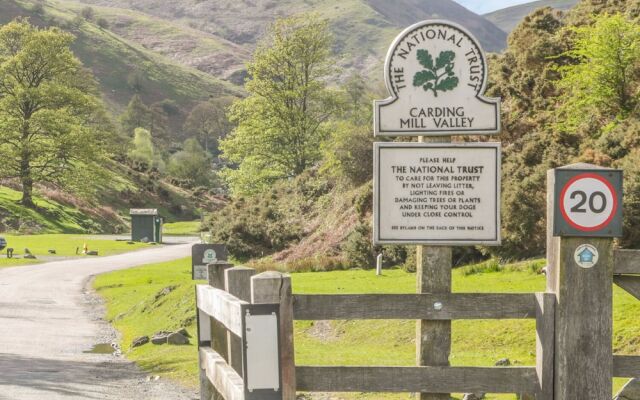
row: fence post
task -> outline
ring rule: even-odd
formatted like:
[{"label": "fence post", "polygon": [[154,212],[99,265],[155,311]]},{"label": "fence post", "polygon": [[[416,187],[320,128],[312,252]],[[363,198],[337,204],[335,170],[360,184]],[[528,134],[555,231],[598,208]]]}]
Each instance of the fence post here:
[{"label": "fence post", "polygon": [[[211,342],[211,348],[219,354],[228,362],[229,360],[228,354],[227,331],[224,325],[212,318],[209,318],[210,322]],[[233,265],[224,261],[219,261],[207,265],[208,275],[208,281],[209,285],[215,288],[225,290],[224,271],[233,267]],[[223,396],[212,387],[213,395],[213,400],[223,400]]]},{"label": "fence post", "polygon": [[[555,327],[554,396],[554,400],[597,399],[611,399],[612,389],[613,361],[612,352],[612,296],[613,274],[613,238],[591,237],[555,237],[553,233],[555,192],[555,170],[548,170],[547,247],[548,266],[547,283],[548,290],[556,294]],[[581,268],[574,259],[576,249],[584,243],[595,247],[599,256],[597,264],[590,268]]]},{"label": "fence post", "polygon": [[292,294],[291,279],[289,275],[271,271],[256,275],[251,278],[252,304],[280,304],[280,365],[281,371],[283,400],[296,400],[296,395],[295,361],[294,354],[293,325],[293,299]]},{"label": "fence post", "polygon": [[[225,270],[225,290],[239,299],[247,302],[251,302],[251,278],[256,272],[254,269],[240,266],[231,268]],[[236,336],[232,332],[227,332],[227,337],[229,364],[240,376],[243,376],[242,339]]]},{"label": "fence post", "polygon": [[[211,344],[211,318],[205,313],[200,311],[196,306],[197,329],[198,339],[198,350],[202,347],[209,347]],[[208,378],[202,364],[200,356],[200,352],[198,352],[199,366],[200,400],[211,400],[216,398],[214,396],[215,390]],[[197,288],[196,290],[196,297],[197,295]],[[197,298],[196,303],[197,305]]]},{"label": "fence post", "polygon": [[[418,245],[416,250],[417,268],[417,293],[451,294],[452,282],[452,248],[439,246],[422,246]],[[451,347],[451,321],[440,321],[418,320],[416,330],[416,349],[417,365],[422,366],[449,366],[449,359]],[[420,393],[419,400],[450,400],[450,394]],[[451,142],[451,136],[435,137],[420,136],[417,141],[422,142],[445,143]]]}]

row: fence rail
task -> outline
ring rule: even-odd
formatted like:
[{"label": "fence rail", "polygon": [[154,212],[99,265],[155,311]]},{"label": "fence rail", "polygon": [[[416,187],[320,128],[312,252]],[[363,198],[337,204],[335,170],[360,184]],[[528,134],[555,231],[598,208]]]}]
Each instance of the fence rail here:
[{"label": "fence rail", "polygon": [[440,393],[463,392],[482,393],[536,393],[538,389],[538,380],[535,368],[518,367],[360,367],[299,366],[295,369],[298,381],[297,388],[302,391],[323,392],[417,392]]},{"label": "fence rail", "polygon": [[441,294],[319,295],[293,295],[293,320],[379,319],[424,319],[441,320],[464,319],[513,319],[536,318],[537,367],[390,367],[296,366],[296,388],[301,391],[322,392],[420,392],[437,393],[470,392],[509,393],[528,394],[542,400],[552,399],[553,385],[554,314],[555,296],[550,293],[523,294]]},{"label": "fence rail", "polygon": [[640,250],[626,249],[615,249],[614,252],[614,274],[625,275],[633,275],[635,274],[640,275]]},{"label": "fence rail", "polygon": [[351,295],[294,295],[294,319],[299,320],[367,320],[375,319],[394,320],[399,319],[436,320],[473,319],[519,319],[536,317],[536,297],[534,293],[524,294],[477,294],[373,294]]},{"label": "fence rail", "polygon": [[640,379],[640,356],[614,355],[613,358],[613,363],[614,377],[625,378],[635,378]]},{"label": "fence rail", "polygon": [[245,400],[244,392],[245,392],[243,379],[227,362],[222,356],[210,348],[201,348],[199,351],[200,361],[200,365],[206,376],[216,390],[222,395],[225,400]]}]

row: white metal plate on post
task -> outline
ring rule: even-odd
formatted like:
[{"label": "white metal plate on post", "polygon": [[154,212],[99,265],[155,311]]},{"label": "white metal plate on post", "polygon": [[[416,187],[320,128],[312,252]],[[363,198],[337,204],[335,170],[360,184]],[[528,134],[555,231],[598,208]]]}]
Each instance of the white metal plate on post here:
[{"label": "white metal plate on post", "polygon": [[444,144],[412,143],[374,143],[375,170],[374,175],[374,244],[475,245],[500,245],[500,143],[487,143]]},{"label": "white metal plate on post", "polygon": [[246,352],[247,390],[251,392],[255,390],[266,389],[271,389],[275,391],[280,389],[278,335],[278,319],[276,314],[252,315],[247,312],[245,316]]}]

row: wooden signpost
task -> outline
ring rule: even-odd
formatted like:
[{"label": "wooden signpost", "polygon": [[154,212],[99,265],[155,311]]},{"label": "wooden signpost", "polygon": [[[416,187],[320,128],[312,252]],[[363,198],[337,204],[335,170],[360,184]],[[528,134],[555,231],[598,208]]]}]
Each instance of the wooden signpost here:
[{"label": "wooden signpost", "polygon": [[[498,245],[500,241],[500,144],[476,144],[437,145],[433,143],[450,143],[452,135],[492,135],[500,132],[500,100],[483,97],[488,76],[486,59],[477,39],[461,26],[447,21],[433,20],[418,23],[408,28],[395,39],[390,48],[385,62],[385,82],[390,95],[388,99],[374,102],[374,135],[379,136],[417,136],[421,144],[374,144],[375,157],[374,200],[374,244],[417,244],[417,293],[449,294],[451,289],[452,245]],[[417,323],[417,364],[424,366],[448,366],[451,343],[451,322],[422,320]],[[420,399],[449,399],[450,395],[421,393]]]},{"label": "wooden signpost", "polygon": [[611,397],[613,369],[612,344],[612,290],[614,270],[614,238],[622,234],[622,172],[586,164],[577,164],[548,171],[548,216],[547,254],[548,266],[548,291],[556,294],[555,329],[554,400],[591,399],[606,399]]}]

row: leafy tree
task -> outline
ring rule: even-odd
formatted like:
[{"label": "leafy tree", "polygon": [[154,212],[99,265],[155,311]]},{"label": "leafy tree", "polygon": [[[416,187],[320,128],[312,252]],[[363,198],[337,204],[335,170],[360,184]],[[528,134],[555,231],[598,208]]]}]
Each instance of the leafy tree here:
[{"label": "leafy tree", "polygon": [[105,114],[96,92],[95,82],[69,48],[74,38],[56,28],[40,29],[30,25],[27,21],[18,19],[0,28],[0,155],[3,161],[0,167],[0,173],[3,177],[18,178],[22,185],[22,204],[33,207],[32,191],[35,183],[46,183],[59,184],[69,179],[74,173],[92,171],[91,166],[103,159],[104,142],[110,135],[109,124],[105,124]]},{"label": "leafy tree", "polygon": [[250,78],[245,87],[250,96],[233,104],[229,119],[238,126],[221,144],[224,158],[238,165],[238,169],[225,169],[223,175],[234,193],[255,193],[263,190],[276,180],[296,176],[321,159],[321,145],[328,135],[325,123],[336,110],[336,96],[326,88],[326,79],[330,71],[330,52],[331,40],[327,22],[314,15],[300,15],[278,20],[270,27],[268,39],[259,44],[252,62],[247,66]]},{"label": "leafy tree", "polygon": [[109,27],[109,23],[106,19],[101,17],[97,21],[97,25],[102,29],[106,29]]},{"label": "leafy tree", "polygon": [[211,164],[211,157],[199,143],[196,139],[192,138],[186,140],[182,150],[172,155],[167,166],[167,171],[170,176],[186,183],[189,187],[204,186],[208,186],[211,182],[212,175]]},{"label": "leafy tree", "polygon": [[132,98],[129,103],[125,112],[121,115],[120,120],[123,131],[126,135],[132,136],[137,128],[150,128],[151,122],[151,110],[145,105],[140,96],[136,94]]},{"label": "leafy tree", "polygon": [[233,126],[227,118],[227,112],[233,100],[231,97],[221,97],[197,104],[187,118],[184,125],[185,132],[195,135],[206,150],[214,154],[216,153],[217,147],[216,142],[227,135]]},{"label": "leafy tree", "polygon": [[331,134],[330,139],[325,144],[323,148],[325,161],[322,168],[330,173],[330,174],[344,179],[353,186],[358,186],[363,184],[372,179],[373,151],[373,145],[374,139],[371,125],[358,125],[345,121],[346,122],[337,123]]},{"label": "leafy tree", "polygon": [[140,96],[136,94],[132,98],[125,111],[120,117],[120,122],[123,133],[131,138],[136,128],[143,128],[150,132],[156,146],[167,145],[169,118],[166,110],[167,104],[163,101],[154,103],[148,107],[142,100]]},{"label": "leafy tree", "polygon": [[558,85],[564,92],[561,101],[559,127],[564,130],[574,130],[584,124],[600,127],[610,122],[612,118],[624,119],[638,106],[640,67],[640,25],[620,14],[598,16],[592,26],[582,26],[571,29],[575,36],[574,47],[564,54],[573,59],[575,63],[561,67],[562,78]]},{"label": "leafy tree", "polygon": [[86,20],[91,21],[94,19],[95,13],[93,8],[91,7],[85,7],[80,11],[80,15]]},{"label": "leafy tree", "polygon": [[127,77],[127,84],[134,92],[139,93],[143,92],[148,82],[147,78],[144,72],[140,70],[135,70],[130,73]]},{"label": "leafy tree", "polygon": [[132,147],[128,153],[128,157],[138,169],[146,171],[146,170],[155,169],[162,171],[164,168],[164,163],[161,156],[156,153],[152,140],[150,132],[143,128],[136,128],[134,132],[134,137],[132,143]]}]

